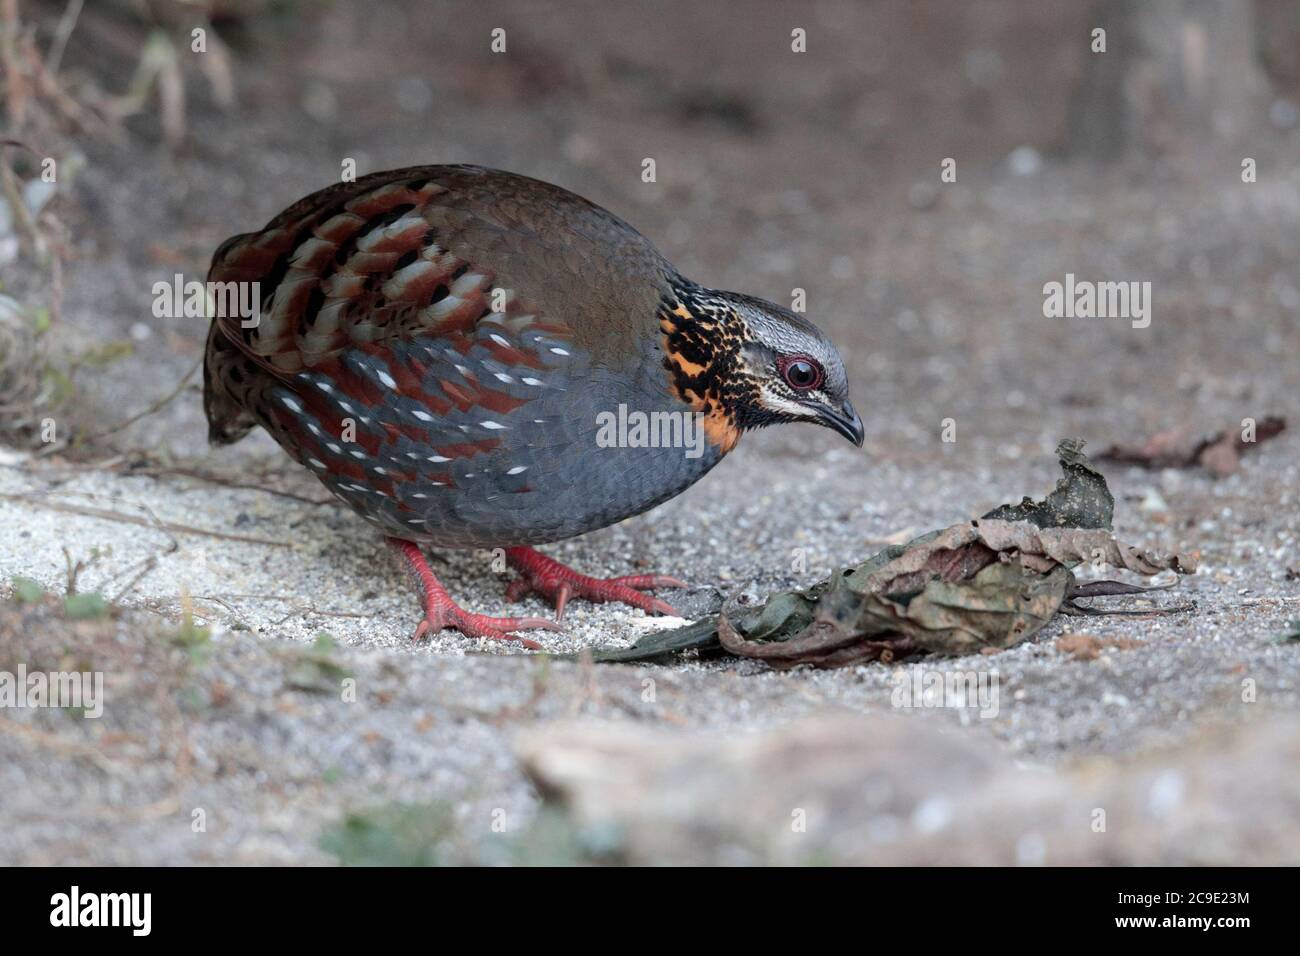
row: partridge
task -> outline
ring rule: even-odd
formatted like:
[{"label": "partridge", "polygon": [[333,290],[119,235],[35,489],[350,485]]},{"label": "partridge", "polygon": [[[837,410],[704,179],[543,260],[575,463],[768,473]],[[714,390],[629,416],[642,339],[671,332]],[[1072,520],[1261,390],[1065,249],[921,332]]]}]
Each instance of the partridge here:
[{"label": "partridge", "polygon": [[560,187],[511,173],[473,166],[426,166],[379,173],[317,191],[284,210],[261,231],[234,236],[217,248],[208,283],[249,283],[261,310],[252,318],[215,310],[205,350],[204,401],[211,442],[227,445],[260,425],[299,463],[380,532],[405,561],[422,597],[424,616],[416,636],[449,627],[473,637],[523,641],[514,631],[558,626],[547,619],[489,617],[461,610],[434,576],[419,546],[459,549],[500,548],[520,576],[506,592],[513,600],[532,590],[554,601],[559,619],[569,598],[623,602],[650,612],[673,612],[668,604],[644,592],[683,583],[657,574],[598,580],[578,573],[531,548],[598,529],[652,508],[694,484],[736,446],[742,432],[775,423],[806,421],[829,427],[861,447],[864,427],[849,401],[844,364],[828,338],[802,316],[755,297],[705,288],[685,278],[635,229],[606,210]]}]

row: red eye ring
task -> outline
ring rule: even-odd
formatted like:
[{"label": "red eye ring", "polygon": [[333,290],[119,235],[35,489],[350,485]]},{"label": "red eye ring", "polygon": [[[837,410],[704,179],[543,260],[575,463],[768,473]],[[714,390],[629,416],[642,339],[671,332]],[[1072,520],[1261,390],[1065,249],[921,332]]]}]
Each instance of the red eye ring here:
[{"label": "red eye ring", "polygon": [[808,391],[819,387],[824,381],[824,371],[821,365],[810,356],[801,354],[782,356],[778,361],[778,370],[786,384],[799,391]]}]

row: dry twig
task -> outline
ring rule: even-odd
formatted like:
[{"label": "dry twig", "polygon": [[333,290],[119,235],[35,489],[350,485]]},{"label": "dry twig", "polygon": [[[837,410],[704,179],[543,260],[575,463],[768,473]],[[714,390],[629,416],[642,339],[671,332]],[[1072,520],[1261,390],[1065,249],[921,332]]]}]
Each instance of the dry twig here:
[{"label": "dry twig", "polygon": [[29,503],[46,509],[144,527],[167,533],[193,535],[280,548],[290,547],[286,542],[210,530],[173,522],[164,522],[157,519],[150,520],[105,509],[46,501],[36,494],[2,493],[0,500]]}]

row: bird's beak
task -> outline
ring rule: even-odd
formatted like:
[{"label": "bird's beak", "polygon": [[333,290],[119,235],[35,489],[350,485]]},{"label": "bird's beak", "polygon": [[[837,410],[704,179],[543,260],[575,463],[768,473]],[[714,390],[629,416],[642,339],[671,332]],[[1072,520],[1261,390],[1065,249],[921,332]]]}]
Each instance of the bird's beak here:
[{"label": "bird's beak", "polygon": [[860,448],[864,442],[864,426],[858,414],[847,399],[839,410],[829,406],[820,404],[816,406],[817,422],[839,433]]}]

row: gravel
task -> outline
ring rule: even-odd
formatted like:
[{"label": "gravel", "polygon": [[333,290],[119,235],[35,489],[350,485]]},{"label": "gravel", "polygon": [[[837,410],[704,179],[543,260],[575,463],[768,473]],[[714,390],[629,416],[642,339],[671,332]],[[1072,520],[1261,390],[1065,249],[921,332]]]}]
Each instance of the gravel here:
[{"label": "gravel", "polygon": [[[1195,602],[1195,610],[1158,616],[1057,619],[1032,642],[993,656],[777,675],[754,663],[685,661],[670,667],[588,667],[444,634],[413,644],[418,605],[396,564],[362,521],[328,503],[264,435],[209,453],[197,388],[77,455],[0,458],[0,581],[21,574],[58,596],[67,589],[67,555],[84,563],[75,584],[115,600],[111,618],[69,622],[59,600],[0,606],[0,665],[85,661],[106,672],[107,713],[97,722],[50,710],[0,714],[0,863],[328,863],[320,838],[349,813],[395,804],[437,808],[449,822],[435,839],[440,860],[501,863],[543,829],[543,800],[520,760],[515,737],[558,719],[598,720],[640,731],[709,732],[727,746],[833,710],[873,717],[894,711],[894,691],[916,670],[974,671],[998,682],[996,716],[957,707],[908,709],[906,716],[1062,782],[1097,760],[1110,771],[1197,748],[1208,727],[1290,726],[1300,714],[1299,645],[1271,639],[1300,614],[1299,298],[1294,270],[1300,188],[1294,133],[1260,143],[1262,182],[1244,188],[1232,165],[1199,158],[1175,177],[1131,179],[1045,159],[1032,175],[1012,175],[995,147],[962,162],[960,180],[917,208],[907,196],[937,163],[911,133],[890,166],[864,181],[858,128],[784,102],[859,88],[843,57],[783,93],[776,78],[753,94],[758,124],[690,124],[633,82],[582,88],[595,65],[577,58],[574,83],[531,100],[519,76],[468,100],[447,60],[429,76],[436,110],[427,123],[392,113],[383,75],[348,87],[360,49],[380,49],[377,26],[304,37],[289,61],[248,65],[239,78],[248,98],[237,115],[192,113],[194,149],[181,157],[92,146],[77,192],[79,249],[55,341],[68,350],[131,338],[135,354],[81,377],[69,426],[100,432],[170,390],[196,361],[205,329],[149,314],[149,288],[177,270],[200,276],[212,247],[337,175],[338,155],[360,155],[361,172],[414,162],[471,160],[557,180],[637,223],[692,278],[788,302],[792,287],[809,289],[809,313],[840,342],[869,441],[862,453],[816,428],[788,427],[753,436],[699,485],[647,515],[545,550],[590,575],[654,570],[691,581],[692,591],[663,595],[696,613],[717,599],[809,584],[893,541],[1050,489],[1059,437],[1083,436],[1093,451],[1187,422],[1211,432],[1270,414],[1290,415],[1293,429],[1247,453],[1240,473],[1218,481],[1203,473],[1108,466],[1120,539],[1162,551],[1199,551],[1201,570],[1155,603]],[[1155,312],[1148,330],[1109,320],[1044,319],[1042,285],[1065,276],[1152,280]],[[533,633],[550,652],[625,645],[662,623],[623,608],[571,603],[564,633]],[[438,553],[433,568],[463,606],[487,613],[547,614],[535,597],[510,607],[486,554]],[[323,631],[338,645],[327,657],[356,681],[355,693],[301,689],[291,676]],[[743,100],[760,38],[739,30],[715,83]],[[309,118],[292,100],[305,79],[333,88],[351,128]],[[601,49],[652,58],[663,37],[602,28]],[[1078,660],[1055,645],[1068,632],[1116,640],[1094,660]],[[199,652],[178,645],[186,604],[211,635]],[[414,39],[382,46],[392,71],[423,61]],[[1262,735],[1258,761],[1287,759],[1294,738],[1283,731]],[[1294,812],[1292,792],[1280,786],[1261,795],[1255,812]],[[539,49],[564,50],[562,23],[531,25]],[[960,827],[948,859],[968,861],[984,836]],[[638,159],[648,148],[661,157],[659,185],[641,184]],[[940,796],[959,784],[936,770],[929,787]],[[419,111],[428,91],[408,90],[402,102]],[[224,476],[222,483],[174,473],[175,467]],[[1264,858],[1243,839],[1239,863]]]}]

